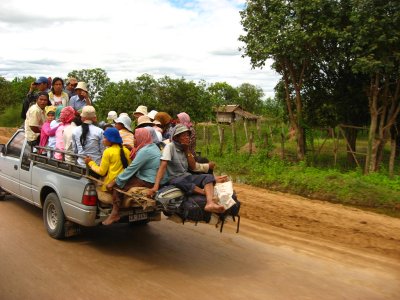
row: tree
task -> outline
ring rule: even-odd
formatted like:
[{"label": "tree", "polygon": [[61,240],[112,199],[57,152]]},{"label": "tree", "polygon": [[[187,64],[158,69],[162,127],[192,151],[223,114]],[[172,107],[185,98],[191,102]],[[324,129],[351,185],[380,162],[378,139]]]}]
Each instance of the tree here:
[{"label": "tree", "polygon": [[212,106],[210,104],[210,97],[206,89],[206,85],[203,81],[198,84],[192,81],[187,81],[183,78],[177,79],[173,79],[167,76],[166,76],[158,80],[158,97],[160,110],[167,112],[175,119],[177,114],[184,111],[189,114],[194,121],[198,121],[206,119],[211,115]]},{"label": "tree", "polygon": [[304,125],[302,91],[304,82],[307,78],[313,66],[318,59],[318,49],[322,44],[325,37],[330,31],[327,16],[333,15],[333,7],[328,0],[290,0],[286,1],[276,0],[249,0],[244,10],[240,12],[241,16],[241,23],[245,33],[238,38],[245,45],[239,50],[243,51],[243,56],[249,56],[253,68],[263,67],[268,59],[274,60],[273,67],[282,76],[285,88],[285,100],[291,126],[295,129],[297,141],[297,155],[299,159],[303,159],[305,154],[305,146]]},{"label": "tree", "polygon": [[[353,69],[356,72],[369,76],[369,87],[366,92],[368,96],[370,116],[371,120],[365,169],[366,173],[378,170],[383,153],[384,145],[391,136],[390,131],[395,123],[400,111],[399,95],[400,91],[400,1],[384,0],[380,1],[374,0],[354,0],[351,15],[352,26],[349,28],[348,33],[354,40],[354,44],[352,48],[355,58]],[[394,154],[392,154],[393,159],[391,169],[393,168],[394,158]],[[392,146],[392,152],[396,148]]]},{"label": "tree", "polygon": [[227,83],[225,82],[218,82],[211,84],[207,89],[210,95],[212,104],[214,106],[228,105],[233,104],[237,104],[239,103],[239,99],[238,90]]},{"label": "tree", "polygon": [[68,73],[68,77],[74,77],[78,79],[78,81],[83,81],[87,83],[88,87],[89,95],[94,102],[101,97],[103,92],[109,83],[111,81],[107,75],[106,71],[100,68],[94,68],[96,69],[91,69],[73,70],[72,72]]},{"label": "tree", "polygon": [[100,118],[105,119],[109,111],[113,110],[119,113],[125,112],[130,115],[136,109],[140,93],[137,89],[137,85],[134,81],[125,80],[117,83],[113,83],[108,84],[97,101],[94,104]]},{"label": "tree", "polygon": [[248,83],[243,83],[237,88],[239,97],[239,102],[238,102],[244,110],[257,114],[260,114],[263,106],[263,101],[262,99],[264,95],[263,90],[260,88]]}]

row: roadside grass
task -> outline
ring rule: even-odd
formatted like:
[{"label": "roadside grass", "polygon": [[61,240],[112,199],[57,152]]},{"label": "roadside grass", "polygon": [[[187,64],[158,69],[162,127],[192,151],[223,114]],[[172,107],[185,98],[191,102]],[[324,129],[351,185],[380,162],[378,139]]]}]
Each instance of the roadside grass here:
[{"label": "roadside grass", "polygon": [[0,115],[0,127],[20,127],[24,120],[21,119],[20,115],[21,109],[21,105],[17,104],[19,105],[10,106],[5,109]]},{"label": "roadside grass", "polygon": [[[233,142],[231,136],[225,136],[223,150],[221,155],[217,128],[210,128],[211,142],[207,143],[199,134],[199,128],[197,132],[197,149],[209,159],[216,162],[217,166],[216,173],[221,174],[227,174],[235,181],[273,190],[295,194],[311,198],[349,205],[386,214],[400,218],[400,176],[396,175],[390,179],[384,163],[379,172],[366,175],[362,175],[362,169],[353,164],[348,163],[345,142],[340,141],[335,164],[333,157],[333,141],[325,140],[326,151],[321,150],[317,156],[309,151],[306,160],[298,162],[295,155],[295,143],[286,141],[285,148],[286,155],[283,161],[280,156],[281,152],[279,142],[266,146],[262,140],[255,140],[257,151],[251,155],[246,148],[246,140],[243,133],[237,132],[239,151],[235,152],[233,148]],[[359,152],[363,153],[367,141],[360,136],[357,146]],[[356,155],[362,167],[365,159],[363,155]],[[322,143],[322,139],[314,139],[314,143]],[[400,168],[396,167],[395,174],[399,174]],[[388,149],[385,153],[385,159],[389,156]],[[228,133],[230,128],[223,130]],[[396,166],[400,165],[396,161]]]}]

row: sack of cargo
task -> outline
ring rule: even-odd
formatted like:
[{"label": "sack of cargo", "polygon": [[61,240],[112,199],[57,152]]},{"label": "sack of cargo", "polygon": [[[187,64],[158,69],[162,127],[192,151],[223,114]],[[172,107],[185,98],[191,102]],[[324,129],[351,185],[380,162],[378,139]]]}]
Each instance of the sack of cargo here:
[{"label": "sack of cargo", "polygon": [[155,196],[155,199],[158,205],[160,205],[162,210],[163,210],[164,215],[169,216],[178,212],[181,205],[185,198],[185,196],[181,190],[172,185],[169,185],[162,188],[158,191],[157,192]]}]

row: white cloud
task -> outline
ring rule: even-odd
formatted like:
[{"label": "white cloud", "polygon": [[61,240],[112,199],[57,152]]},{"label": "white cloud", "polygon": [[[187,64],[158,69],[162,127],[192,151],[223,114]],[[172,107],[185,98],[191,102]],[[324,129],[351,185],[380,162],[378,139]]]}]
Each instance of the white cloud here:
[{"label": "white cloud", "polygon": [[263,69],[251,70],[249,59],[240,57],[238,36],[242,33],[239,12],[245,1],[235,0],[206,0],[200,1],[168,0],[142,0],[86,1],[70,0],[66,2],[43,0],[39,3],[26,0],[9,0],[0,4],[0,40],[7,41],[1,45],[0,58],[0,75],[9,78],[26,75],[41,76],[64,76],[74,69],[93,68],[97,67],[105,69],[112,80],[133,79],[146,72],[157,77],[165,76],[180,77],[196,81],[203,79],[207,82],[225,81],[234,86],[246,82],[262,87],[267,96],[271,96],[278,77],[268,66]]}]

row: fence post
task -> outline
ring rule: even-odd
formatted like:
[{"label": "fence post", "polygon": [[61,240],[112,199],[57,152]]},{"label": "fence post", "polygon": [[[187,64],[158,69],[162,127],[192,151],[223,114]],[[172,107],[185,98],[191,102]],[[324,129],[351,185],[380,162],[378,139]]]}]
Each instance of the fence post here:
[{"label": "fence post", "polygon": [[252,130],[250,133],[249,146],[249,154],[252,155],[253,142],[253,138],[254,134]]},{"label": "fence post", "polygon": [[246,137],[246,141],[249,142],[248,131],[247,127],[247,123],[246,119],[242,119],[244,120],[243,124],[244,124],[245,135]]},{"label": "fence post", "polygon": [[220,156],[222,156],[223,151],[224,135],[224,128],[221,128],[220,141],[220,146],[219,153],[220,151]]},{"label": "fence post", "polygon": [[263,147],[266,148],[268,147],[268,134],[266,131],[263,135]]},{"label": "fence post", "polygon": [[204,124],[203,129],[203,140],[206,144],[206,127]]},{"label": "fence post", "polygon": [[259,141],[260,139],[261,141],[262,136],[261,138],[261,131],[259,121],[259,119],[257,119],[256,122],[256,127]]},{"label": "fence post", "polygon": [[274,139],[273,138],[273,133],[271,127],[272,126],[268,126],[269,132],[271,138],[271,142],[272,144]]},{"label": "fence post", "polygon": [[284,159],[285,157],[285,136],[283,132],[281,132],[281,158]]},{"label": "fence post", "polygon": [[235,124],[233,121],[231,124],[232,133],[233,147],[234,153],[237,153],[237,142],[236,129]]}]

